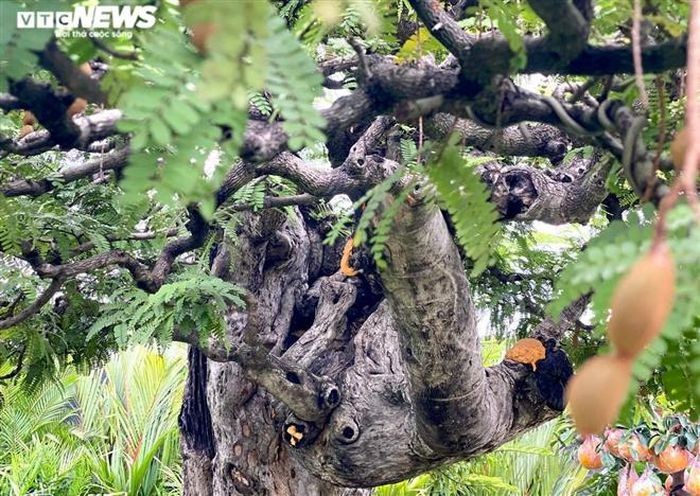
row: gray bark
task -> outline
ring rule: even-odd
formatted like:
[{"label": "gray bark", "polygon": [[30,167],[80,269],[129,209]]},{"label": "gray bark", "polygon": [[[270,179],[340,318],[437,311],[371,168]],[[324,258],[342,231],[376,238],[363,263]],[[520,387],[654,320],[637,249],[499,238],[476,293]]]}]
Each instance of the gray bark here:
[{"label": "gray bark", "polygon": [[[508,361],[486,369],[481,365],[475,315],[461,258],[436,204],[422,201],[419,190],[402,209],[386,247],[389,268],[381,274],[381,287],[370,273],[349,280],[338,273],[339,247],[323,247],[318,225],[299,212],[289,218],[271,210],[259,216],[245,213],[235,246],[222,242],[212,265],[216,275],[245,287],[254,296],[255,304],[244,311],[233,309],[228,317],[230,346],[247,346],[266,350],[284,366],[289,363],[337,386],[341,400],[330,412],[309,418],[281,388],[274,396],[251,380],[251,373],[236,363],[224,361],[237,355],[216,354],[214,345],[203,348],[214,360],[207,360],[206,407],[210,415],[214,441],[211,454],[203,450],[185,456],[186,494],[239,495],[365,495],[368,488],[408,478],[436,467],[485,453],[560,413],[544,405],[530,367]],[[556,335],[557,325],[548,320],[550,334]],[[289,433],[303,433],[298,440]]]}]

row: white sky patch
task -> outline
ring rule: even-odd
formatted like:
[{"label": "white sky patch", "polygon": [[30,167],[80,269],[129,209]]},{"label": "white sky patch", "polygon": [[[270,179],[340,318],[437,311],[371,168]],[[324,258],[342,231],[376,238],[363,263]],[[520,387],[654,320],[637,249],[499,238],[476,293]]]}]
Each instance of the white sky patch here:
[{"label": "white sky patch", "polygon": [[215,149],[210,152],[205,160],[203,169],[205,176],[209,179],[213,176],[215,169],[220,165],[222,153],[220,149]]}]

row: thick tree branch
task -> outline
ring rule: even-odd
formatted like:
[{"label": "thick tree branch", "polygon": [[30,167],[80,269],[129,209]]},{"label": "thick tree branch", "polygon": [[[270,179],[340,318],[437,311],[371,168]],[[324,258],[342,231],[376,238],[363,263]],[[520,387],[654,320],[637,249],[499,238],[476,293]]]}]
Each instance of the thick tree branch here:
[{"label": "thick tree branch", "polygon": [[410,382],[410,395],[415,409],[418,432],[425,443],[437,452],[455,452],[485,445],[493,438],[495,426],[506,420],[494,401],[481,359],[478,335],[476,329],[476,313],[471,299],[469,286],[459,254],[437,206],[427,204],[410,210],[404,209],[387,244],[391,259],[382,277],[393,316],[398,326],[401,353]]},{"label": "thick tree branch", "polygon": [[549,30],[546,41],[560,56],[562,60],[568,61],[578,55],[585,46],[589,31],[589,24],[577,7],[573,4],[572,0],[529,0],[529,4],[537,14],[545,23]]},{"label": "thick tree branch", "polygon": [[43,51],[39,53],[39,60],[41,65],[50,72],[54,74],[60,83],[70,90],[73,95],[82,97],[91,102],[99,104],[106,104],[106,96],[102,91],[97,80],[92,79],[89,75],[82,72],[79,67],[74,64],[69,57],[59,50],[55,38],[48,42]]},{"label": "thick tree branch", "polygon": [[502,166],[495,162],[483,164],[477,169],[491,191],[491,201],[495,203],[503,219],[511,219],[528,221],[537,220],[557,225],[572,222],[587,223],[607,194],[605,182],[612,165],[611,160],[601,160],[600,154],[594,154],[592,157],[572,160],[571,164],[550,170],[526,166]]},{"label": "thick tree branch", "polygon": [[424,120],[424,129],[427,135],[434,139],[445,139],[450,132],[458,133],[464,146],[470,146],[486,152],[493,152],[500,155],[513,156],[533,156],[546,157],[555,162],[561,160],[567,152],[567,148],[571,140],[566,134],[556,127],[547,124],[521,123],[501,129],[482,126],[470,120],[458,118],[448,114],[438,113]]},{"label": "thick tree branch", "polygon": [[433,36],[445,46],[457,59],[461,61],[469,57],[470,49],[475,40],[465,32],[451,15],[446,12],[440,2],[429,0],[411,0],[410,2],[419,17],[430,31]]},{"label": "thick tree branch", "polygon": [[[551,33],[555,38],[525,37],[524,42],[527,55],[527,64],[519,73],[595,75],[633,73],[632,47],[598,47],[579,45],[587,36],[587,17],[590,10],[585,2],[579,1],[575,9],[570,0],[558,2],[547,0],[536,0],[533,4],[550,28],[554,26],[556,30]],[[473,94],[489,83],[494,75],[509,73],[512,54],[507,41],[502,36],[476,39],[463,32],[459,26],[442,8],[441,3],[428,0],[410,0],[420,18],[436,38],[459,60],[463,82],[463,88],[469,94]],[[687,39],[683,37],[644,48],[643,64],[647,73],[659,72],[684,66]],[[573,28],[571,36],[557,26],[558,21]],[[559,20],[553,13],[566,14]],[[573,44],[574,32],[578,42]],[[555,43],[557,36],[563,39]],[[550,5],[553,10],[544,9]],[[566,53],[561,53],[562,47]]]},{"label": "thick tree branch", "polygon": [[196,333],[186,334],[176,332],[172,339],[187,343],[198,348],[211,360],[222,362],[234,361],[243,367],[248,378],[263,387],[286,405],[301,419],[312,422],[325,418],[332,409],[336,407],[340,399],[340,392],[329,380],[309,372],[295,363],[282,359],[256,347],[241,343],[228,347],[216,342],[202,343]]},{"label": "thick tree branch", "polygon": [[8,197],[21,196],[25,195],[34,197],[39,196],[52,190],[58,184],[68,183],[103,172],[120,169],[127,165],[129,154],[129,150],[126,146],[103,156],[64,168],[52,180],[46,179],[33,180],[31,179],[17,179],[4,184],[0,186],[0,193]]},{"label": "thick tree branch", "polygon": [[23,108],[30,110],[44,127],[50,131],[53,142],[63,149],[71,149],[77,145],[80,134],[80,130],[66,111],[76,98],[65,89],[54,90],[48,82],[39,82],[29,78],[11,82],[10,89],[11,93],[21,101]]},{"label": "thick tree branch", "polygon": [[[123,113],[117,109],[109,109],[87,116],[74,117],[72,121],[77,128],[78,135],[77,140],[73,144],[73,148],[91,151],[91,147],[98,141],[117,134],[116,126]],[[0,141],[0,148],[17,155],[27,156],[40,154],[55,147],[57,144],[49,130],[38,130],[15,142],[7,139]]]}]

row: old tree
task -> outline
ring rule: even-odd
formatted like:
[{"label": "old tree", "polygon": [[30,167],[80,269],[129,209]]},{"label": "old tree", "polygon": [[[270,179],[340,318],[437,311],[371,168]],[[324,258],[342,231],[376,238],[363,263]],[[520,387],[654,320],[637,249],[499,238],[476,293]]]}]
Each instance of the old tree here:
[{"label": "old tree", "polygon": [[[502,330],[506,320],[519,323],[516,332],[581,355],[596,353],[613,284],[648,243],[653,213],[674,175],[667,144],[682,124],[689,2],[644,0],[635,11],[627,0],[336,0],[142,1],[155,7],[156,25],[132,30],[129,38],[76,26],[90,36],[64,36],[51,29],[16,29],[17,10],[72,10],[74,2],[3,2],[0,6],[0,120],[0,360],[6,365],[3,380],[41,381],[65,363],[96,364],[113,350],[136,342],[189,343],[189,375],[180,418],[186,495],[360,495],[377,486],[490,451],[560,413],[567,360],[540,372],[511,359],[483,367],[475,303],[490,310],[492,325]],[[635,371],[640,382],[669,380],[697,367],[677,358],[681,348],[700,356],[692,337],[697,307],[698,238],[686,207],[674,212],[670,235],[679,253],[678,301],[668,331]],[[564,249],[541,247],[542,224],[589,226]],[[668,387],[668,395],[689,409],[696,403],[687,386]]]}]

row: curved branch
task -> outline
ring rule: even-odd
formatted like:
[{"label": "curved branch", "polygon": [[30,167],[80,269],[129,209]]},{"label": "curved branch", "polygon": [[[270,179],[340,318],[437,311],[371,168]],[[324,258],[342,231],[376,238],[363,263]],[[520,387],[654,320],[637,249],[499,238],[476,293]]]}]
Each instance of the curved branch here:
[{"label": "curved branch", "polygon": [[207,358],[220,362],[232,361],[238,363],[245,371],[247,377],[264,388],[285,404],[301,419],[312,422],[322,420],[335,408],[340,400],[339,390],[329,379],[315,375],[297,364],[270,354],[265,350],[243,343],[227,347],[213,341],[202,343],[196,333],[184,334],[176,331],[173,340],[190,344],[201,350]]},{"label": "curved branch", "polygon": [[45,304],[48,303],[55,293],[58,292],[65,280],[65,276],[62,274],[57,274],[53,279],[49,285],[39,297],[34,302],[19,313],[11,317],[0,320],[0,330],[9,328],[18,324],[38,313]]},{"label": "curved branch", "polygon": [[550,31],[546,39],[547,44],[560,55],[561,59],[566,61],[570,60],[580,53],[585,46],[589,31],[589,22],[571,0],[529,0],[529,4],[535,12],[545,23]]},{"label": "curved branch", "polygon": [[[388,301],[398,328],[401,353],[410,382],[410,395],[415,408],[419,434],[425,443],[437,452],[462,450],[467,448],[463,443],[468,439],[469,449],[485,444],[492,439],[494,425],[493,421],[499,422],[502,414],[492,402],[487,376],[481,361],[479,339],[476,327],[476,313],[471,299],[469,286],[458,251],[436,205],[428,204],[411,209],[406,208],[397,222],[387,243],[390,258],[387,269],[381,273]],[[478,424],[480,433],[473,429]]]},{"label": "curved branch", "polygon": [[102,91],[97,81],[92,79],[89,75],[82,72],[71,60],[67,55],[60,51],[54,38],[48,42],[43,51],[39,53],[39,60],[41,65],[55,76],[64,86],[70,90],[73,95],[82,97],[89,101],[94,103],[103,104],[107,102],[106,95]]}]

